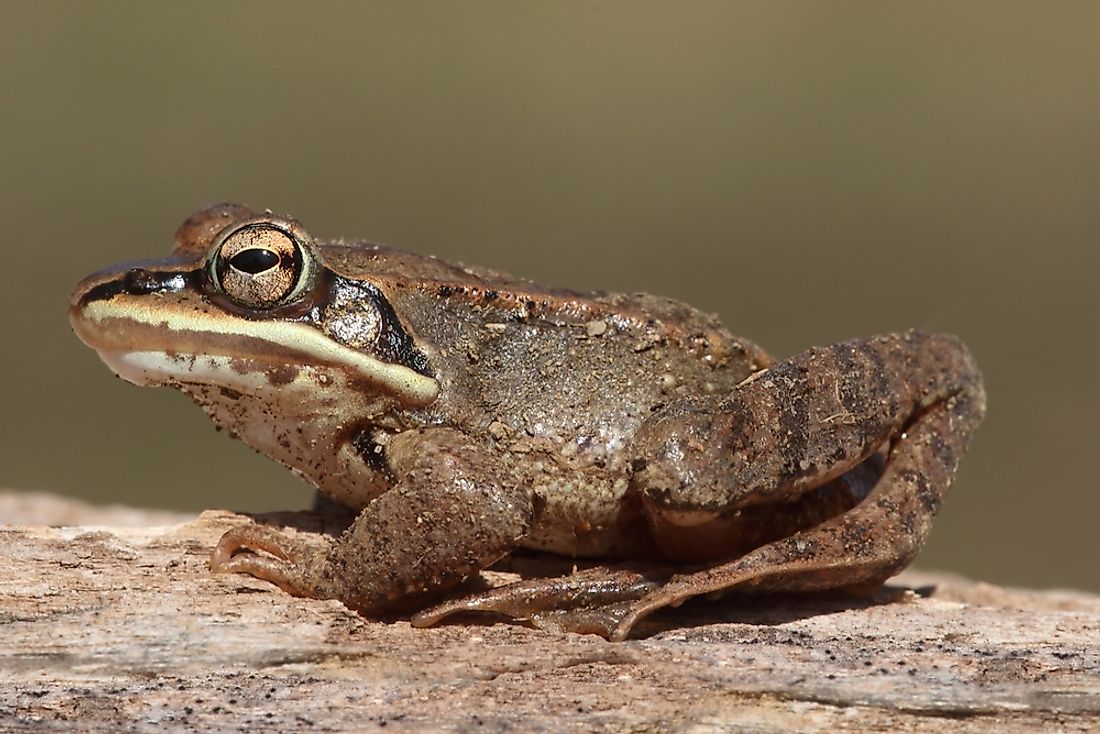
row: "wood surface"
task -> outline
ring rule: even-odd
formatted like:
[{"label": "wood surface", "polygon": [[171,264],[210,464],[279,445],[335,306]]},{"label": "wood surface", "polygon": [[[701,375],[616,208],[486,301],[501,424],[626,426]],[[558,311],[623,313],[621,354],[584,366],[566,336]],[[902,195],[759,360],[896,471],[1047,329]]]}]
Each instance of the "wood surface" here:
[{"label": "wood surface", "polygon": [[[336,602],[294,599],[269,584],[244,576],[210,576],[207,556],[222,531],[249,518],[220,510],[194,517],[124,508],[98,508],[46,495],[0,494],[0,731],[275,731],[623,732],[1100,731],[1100,597],[1082,593],[1011,590],[946,576],[908,571],[871,597],[726,597],[717,602],[696,601],[658,615],[639,627],[640,638],[614,644],[596,637],[547,633],[516,624],[469,620],[420,631],[401,621],[367,621]],[[516,577],[505,572],[490,572],[493,584]],[[292,516],[266,516],[264,521],[289,522]],[[298,526],[319,522],[315,516],[301,516]]]}]

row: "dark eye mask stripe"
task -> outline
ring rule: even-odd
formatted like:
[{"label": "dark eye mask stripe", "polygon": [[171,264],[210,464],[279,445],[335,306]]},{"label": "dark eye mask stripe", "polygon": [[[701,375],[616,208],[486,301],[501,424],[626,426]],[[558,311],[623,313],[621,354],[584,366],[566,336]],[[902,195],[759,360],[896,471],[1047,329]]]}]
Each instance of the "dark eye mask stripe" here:
[{"label": "dark eye mask stripe", "polygon": [[136,266],[129,270],[121,277],[116,277],[93,287],[86,292],[81,299],[83,303],[109,300],[119,295],[146,295],[159,292],[174,292],[186,289],[197,289],[201,286],[202,270],[178,271],[180,270],[159,271]]}]

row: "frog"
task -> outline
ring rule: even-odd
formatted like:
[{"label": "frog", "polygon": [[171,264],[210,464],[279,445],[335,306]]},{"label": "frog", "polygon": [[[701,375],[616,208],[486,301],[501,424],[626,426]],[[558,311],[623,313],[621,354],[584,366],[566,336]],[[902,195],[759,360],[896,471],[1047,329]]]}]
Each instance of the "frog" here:
[{"label": "frog", "polygon": [[[211,552],[210,571],[253,575],[301,598],[334,599],[367,618],[402,617],[418,628],[477,613],[549,630],[595,634],[621,642],[650,614],[693,598],[733,593],[810,592],[874,588],[907,567],[920,549],[986,407],[982,376],[969,349],[956,336],[912,330],[842,341],[779,359],[726,329],[715,316],[670,298],[548,288],[508,274],[359,240],[316,240],[292,217],[223,202],[193,214],[177,229],[169,257],[114,266],[83,279],[69,301],[73,331],[119,376],[133,384],[177,388],[204,409],[216,426],[303,478],[349,518],[342,532],[319,539],[253,521],[227,530]],[[471,590],[481,572],[523,551],[565,558],[568,570]]]}]

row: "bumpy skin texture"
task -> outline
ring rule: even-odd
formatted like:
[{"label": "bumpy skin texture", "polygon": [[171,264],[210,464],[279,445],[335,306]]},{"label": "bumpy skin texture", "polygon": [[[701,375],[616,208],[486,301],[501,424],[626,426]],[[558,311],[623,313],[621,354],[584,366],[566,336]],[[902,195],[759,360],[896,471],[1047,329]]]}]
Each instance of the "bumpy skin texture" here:
[{"label": "bumpy skin texture", "polygon": [[[770,508],[779,517],[794,515],[801,531],[769,542],[739,557],[690,574],[674,575],[671,569],[627,568],[611,575],[601,572],[549,582],[523,583],[438,607],[416,617],[424,625],[463,609],[492,610],[540,621],[548,626],[595,632],[621,641],[641,616],[692,596],[736,587],[791,591],[809,591],[882,582],[905,567],[917,553],[975,427],[984,415],[985,398],[979,373],[967,349],[955,337],[910,332],[847,342],[806,352],[780,364],[729,395],[676,404],[659,413],[640,431],[635,452],[649,457],[633,477],[657,536],[671,532],[673,547],[680,539],[675,529],[659,522],[663,515],[693,515],[682,528],[687,535],[705,533],[709,522],[726,531],[736,526],[736,511],[762,503],[790,501],[857,465],[885,443],[889,445],[884,470],[866,497],[854,497],[851,509],[829,518],[798,502]],[[600,589],[605,594],[595,602],[584,596],[583,589]],[[533,610],[531,598],[556,600]],[[572,608],[557,601],[581,598]]]},{"label": "bumpy skin texture", "polygon": [[171,259],[124,266],[91,276],[74,293],[70,314],[76,332],[127,380],[176,387],[193,397],[219,426],[295,471],[358,516],[345,533],[322,550],[265,527],[247,525],[226,533],[211,559],[212,570],[255,574],[303,597],[336,598],[367,615],[418,607],[519,547],[625,562],[556,579],[535,579],[420,610],[412,622],[427,626],[458,610],[492,610],[546,627],[625,637],[641,616],[688,597],[733,588],[808,590],[878,583],[907,565],[920,547],[985,405],[980,375],[966,347],[954,337],[913,332],[860,339],[806,351],[778,364],[754,343],[728,333],[715,318],[678,302],[647,295],[579,294],[367,243],[313,242],[293,220],[271,219],[303,243],[302,259],[311,274],[304,292],[265,308],[241,305],[215,283],[218,240],[237,226],[264,226],[265,217],[238,205],[220,205],[194,215],[179,229]]}]

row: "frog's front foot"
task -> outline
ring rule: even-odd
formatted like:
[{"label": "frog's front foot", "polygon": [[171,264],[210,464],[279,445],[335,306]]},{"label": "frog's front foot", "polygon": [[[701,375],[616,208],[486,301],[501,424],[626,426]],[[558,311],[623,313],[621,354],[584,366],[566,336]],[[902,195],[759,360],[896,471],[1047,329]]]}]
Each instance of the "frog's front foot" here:
[{"label": "frog's front foot", "polygon": [[418,612],[410,620],[415,627],[428,627],[451,615],[463,612],[493,612],[518,620],[524,620],[541,629],[579,633],[597,634],[612,640],[624,640],[632,625],[623,625],[624,620],[632,617],[635,606],[665,585],[674,574],[674,569],[666,566],[655,567],[626,564],[614,568],[598,567],[563,577],[529,579],[445,602]]},{"label": "frog's front foot", "polygon": [[237,573],[248,574],[275,584],[292,595],[320,598],[327,596],[318,586],[317,564],[325,557],[322,552],[290,537],[283,533],[262,525],[249,524],[236,527],[226,532],[219,541],[210,559],[209,567],[212,573]]}]

